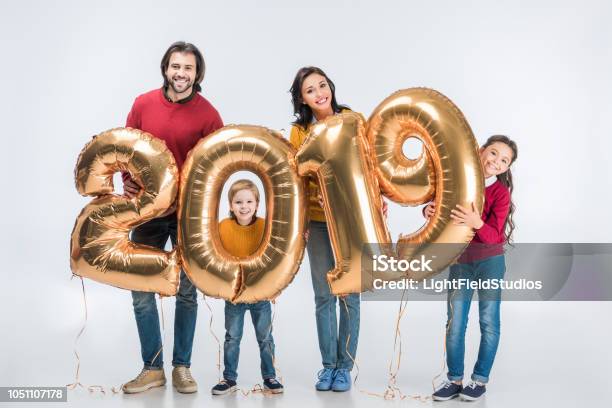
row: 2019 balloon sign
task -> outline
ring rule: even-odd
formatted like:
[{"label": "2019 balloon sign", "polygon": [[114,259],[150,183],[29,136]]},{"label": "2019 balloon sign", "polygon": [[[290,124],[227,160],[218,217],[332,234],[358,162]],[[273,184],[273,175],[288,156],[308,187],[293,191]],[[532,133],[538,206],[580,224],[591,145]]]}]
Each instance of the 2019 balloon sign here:
[{"label": "2019 balloon sign", "polygon": [[[74,274],[126,289],[151,291],[170,296],[176,293],[180,264],[191,280],[205,294],[239,303],[275,298],[293,279],[303,258],[307,223],[305,175],[317,175],[321,189],[336,265],[327,277],[333,294],[358,293],[368,287],[361,277],[361,260],[368,243],[392,243],[381,209],[381,193],[397,203],[414,206],[435,200],[435,214],[420,230],[400,238],[398,248],[397,257],[406,259],[418,257],[428,245],[436,243],[460,243],[454,250],[433,260],[432,268],[436,274],[457,258],[473,237],[472,228],[452,224],[449,211],[457,206],[473,204],[482,212],[484,183],[475,138],[462,113],[450,100],[438,92],[427,88],[412,88],[394,93],[376,108],[366,124],[359,115],[349,112],[339,114],[313,126],[309,136],[297,152],[279,133],[262,127],[245,125],[227,126],[201,140],[191,151],[181,172],[180,187],[174,159],[161,140],[135,129],[114,129],[96,136],[82,151],[75,170],[77,189],[82,195],[96,196],[77,217],[71,240],[71,267]],[[218,230],[218,210],[221,191],[229,176],[237,170],[251,170],[260,177],[265,189],[267,217],[264,237],[258,251],[248,258],[236,258],[227,253],[220,242]],[[178,249],[168,252],[130,242],[128,236],[130,229],[164,213],[178,196]],[[142,192],[132,199],[113,194],[112,175],[118,171],[128,171],[134,180],[142,186]],[[407,159],[401,149],[409,137],[417,137],[423,144],[421,155],[415,159]],[[411,272],[404,277],[423,279],[433,273]]]}]

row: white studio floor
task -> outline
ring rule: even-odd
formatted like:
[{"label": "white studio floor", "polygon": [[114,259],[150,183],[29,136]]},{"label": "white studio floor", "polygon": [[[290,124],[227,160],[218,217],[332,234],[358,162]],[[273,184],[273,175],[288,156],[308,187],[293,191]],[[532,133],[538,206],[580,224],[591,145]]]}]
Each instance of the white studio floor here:
[{"label": "white studio floor", "polygon": [[[323,407],[340,406],[420,406],[433,404],[408,398],[401,401],[387,401],[367,394],[384,392],[387,382],[389,364],[392,358],[397,302],[362,302],[361,332],[358,351],[359,378],[352,391],[347,393],[319,392],[314,391],[315,374],[321,368],[314,319],[314,303],[308,274],[302,271],[280,297],[275,308],[274,334],[277,350],[277,364],[285,386],[285,394],[277,396],[236,394],[212,398],[210,389],[218,379],[216,342],[209,331],[210,313],[201,296],[198,321],[192,363],[192,372],[199,385],[199,393],[183,396],[172,389],[170,360],[172,345],[173,299],[164,299],[166,376],[169,380],[165,387],[134,395],[113,394],[110,389],[134,377],[141,368],[138,340],[129,292],[85,280],[89,314],[86,328],[77,345],[81,360],[80,381],[86,385],[100,385],[107,389],[106,395],[79,390],[69,391],[68,406],[182,407],[197,406],[260,407],[295,406]],[[612,302],[504,302],[502,306],[502,332],[500,345],[486,397],[473,405],[494,407],[539,406],[571,407],[580,406],[605,406],[600,391],[609,387],[609,368],[612,364],[610,315]],[[32,282],[26,273],[12,276],[11,287],[15,289],[2,297],[2,325],[0,386],[60,386],[74,382],[76,362],[73,352],[74,340],[83,323],[83,308],[80,281],[43,277]],[[442,368],[445,302],[410,302],[401,323],[402,359],[396,383],[404,394],[428,396],[432,389],[431,380]],[[238,383],[245,391],[260,382],[258,349],[249,318],[245,320],[245,330],[241,351]],[[479,338],[476,308],[472,308],[466,343],[466,377],[470,374],[475,360]],[[218,338],[223,339],[223,301],[209,299],[214,315],[213,328]],[[452,401],[435,405],[453,406],[470,403]]]}]

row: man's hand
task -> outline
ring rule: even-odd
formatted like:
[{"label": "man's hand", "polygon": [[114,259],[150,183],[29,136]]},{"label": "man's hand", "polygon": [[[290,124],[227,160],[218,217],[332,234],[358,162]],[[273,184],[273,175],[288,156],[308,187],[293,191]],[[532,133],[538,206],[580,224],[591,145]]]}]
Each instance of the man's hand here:
[{"label": "man's hand", "polygon": [[135,197],[140,192],[141,188],[137,183],[130,178],[129,178],[124,181],[124,195],[131,199]]}]

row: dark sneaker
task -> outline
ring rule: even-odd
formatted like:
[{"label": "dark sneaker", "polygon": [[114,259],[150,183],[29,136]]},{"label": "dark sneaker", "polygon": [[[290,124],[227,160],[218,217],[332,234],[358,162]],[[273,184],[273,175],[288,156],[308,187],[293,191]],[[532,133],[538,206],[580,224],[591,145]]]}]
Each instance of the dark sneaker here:
[{"label": "dark sneaker", "polygon": [[327,391],[331,390],[332,385],[334,378],[335,370],[330,368],[324,368],[318,372],[317,377],[318,375],[318,380],[315,386],[316,390],[321,391]]},{"label": "dark sneaker", "polygon": [[344,392],[350,390],[351,386],[351,378],[350,373],[348,369],[337,369],[334,378],[332,386],[332,390],[336,392]]},{"label": "dark sneaker", "polygon": [[284,388],[282,384],[274,378],[270,378],[272,379],[265,379],[264,382],[264,389],[268,390],[272,393],[277,394],[282,393],[284,392]]},{"label": "dark sneaker", "polygon": [[432,399],[435,401],[446,401],[455,398],[459,396],[462,390],[462,385],[449,381],[445,381],[432,395]]},{"label": "dark sneaker", "polygon": [[468,401],[475,401],[481,398],[486,392],[486,388],[484,384],[475,381],[471,381],[466,387],[464,387],[460,394],[461,399]]},{"label": "dark sneaker", "polygon": [[216,385],[211,390],[213,395],[223,395],[236,390],[237,389],[237,385],[236,381],[231,380],[223,379]]}]

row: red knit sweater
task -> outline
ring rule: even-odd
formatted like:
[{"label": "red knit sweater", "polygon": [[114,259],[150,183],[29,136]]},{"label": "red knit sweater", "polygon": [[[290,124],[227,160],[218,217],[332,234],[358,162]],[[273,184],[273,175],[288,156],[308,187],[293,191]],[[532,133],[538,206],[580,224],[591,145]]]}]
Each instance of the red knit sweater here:
[{"label": "red knit sweater", "polygon": [[146,93],[137,97],[127,118],[126,127],[136,128],[147,132],[164,141],[175,158],[180,171],[188,153],[200,139],[224,126],[222,120],[217,111],[208,100],[198,94],[186,103],[172,103],[165,98],[162,87]]},{"label": "red knit sweater", "polygon": [[459,263],[467,263],[503,254],[503,246],[505,243],[505,235],[504,231],[505,223],[509,213],[511,195],[509,190],[498,180],[485,189],[485,195],[484,206],[482,215],[483,225],[480,229],[476,230],[476,234],[465,251],[458,260]]}]

